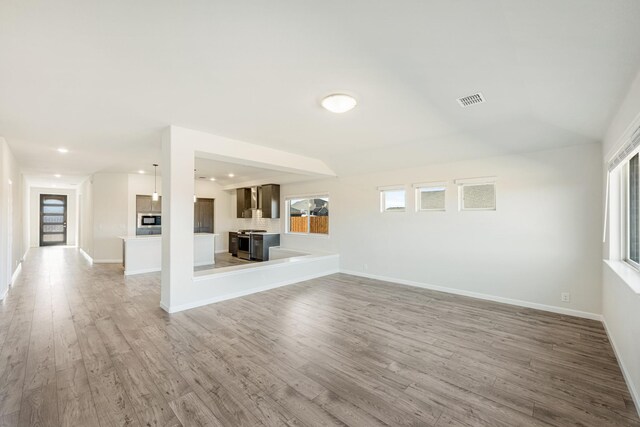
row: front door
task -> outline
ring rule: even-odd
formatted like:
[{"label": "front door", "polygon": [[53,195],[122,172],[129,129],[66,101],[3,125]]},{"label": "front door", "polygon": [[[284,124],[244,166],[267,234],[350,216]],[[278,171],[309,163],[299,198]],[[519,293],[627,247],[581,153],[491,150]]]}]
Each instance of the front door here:
[{"label": "front door", "polygon": [[54,195],[42,194],[40,197],[40,246],[67,245],[67,196],[63,195]]}]

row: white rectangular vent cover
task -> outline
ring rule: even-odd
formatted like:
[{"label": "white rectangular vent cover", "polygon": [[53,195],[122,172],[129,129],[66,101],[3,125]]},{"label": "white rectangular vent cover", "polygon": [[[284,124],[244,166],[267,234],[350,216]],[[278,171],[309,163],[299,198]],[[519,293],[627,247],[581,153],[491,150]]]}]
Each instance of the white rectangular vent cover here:
[{"label": "white rectangular vent cover", "polygon": [[472,95],[467,96],[457,99],[458,103],[463,107],[466,107],[486,102],[484,97],[481,93],[477,93]]}]

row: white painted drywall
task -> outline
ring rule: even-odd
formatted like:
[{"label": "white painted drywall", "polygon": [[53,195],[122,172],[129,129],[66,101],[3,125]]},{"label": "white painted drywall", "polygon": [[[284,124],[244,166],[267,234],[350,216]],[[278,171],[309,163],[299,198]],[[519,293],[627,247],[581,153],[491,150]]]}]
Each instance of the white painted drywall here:
[{"label": "white painted drywall", "polygon": [[11,278],[19,266],[25,251],[23,235],[23,192],[22,188],[23,178],[20,172],[19,165],[4,138],[0,138],[0,259],[0,300],[4,298],[11,282]]},{"label": "white painted drywall", "polygon": [[67,195],[67,245],[72,246],[77,246],[77,240],[78,215],[77,208],[77,194],[76,190],[68,189],[44,188],[36,187],[30,187],[29,220],[29,227],[30,247],[36,247],[40,246],[39,238],[40,226],[40,196],[44,194]]},{"label": "white painted drywall", "polygon": [[127,235],[128,189],[128,174],[116,173],[99,173],[92,176],[93,242],[93,251],[92,256],[95,262],[122,262],[122,241],[117,237]]},{"label": "white painted drywall", "polygon": [[[599,241],[601,234],[601,148],[598,143],[558,149],[356,176],[281,186],[282,197],[299,195],[330,194],[330,236],[323,237],[282,234],[282,246],[303,250],[323,250],[340,253],[341,269],[361,273],[537,304],[596,315],[601,313],[601,258]],[[497,176],[497,211],[458,211],[457,190],[453,179]],[[436,182],[447,181],[446,212],[415,212],[412,183]],[[380,213],[378,186],[405,184],[408,205],[405,212]],[[561,292],[571,292],[571,303],[561,303]],[[284,214],[281,228],[285,230]]]},{"label": "white painted drywall", "polygon": [[[603,316],[611,339],[613,343],[628,384],[634,396],[636,407],[640,410],[640,294],[633,293],[630,288],[610,267],[604,267],[602,276],[603,286],[602,292],[603,308]],[[603,164],[607,163],[613,154],[625,143],[630,131],[640,125],[640,74],[639,72],[618,112],[612,121],[603,144]],[[620,211],[617,197],[612,197],[609,214],[609,234],[620,234],[619,225]],[[608,235],[607,240],[603,246],[603,257],[614,262],[620,262],[618,248],[609,246],[620,242],[615,236]],[[605,178],[601,184],[606,186],[606,174]]]},{"label": "white painted drywall", "polygon": [[93,257],[94,248],[93,235],[93,177],[89,177],[78,188],[78,205],[79,216],[78,239],[78,245],[85,253],[91,257]]}]

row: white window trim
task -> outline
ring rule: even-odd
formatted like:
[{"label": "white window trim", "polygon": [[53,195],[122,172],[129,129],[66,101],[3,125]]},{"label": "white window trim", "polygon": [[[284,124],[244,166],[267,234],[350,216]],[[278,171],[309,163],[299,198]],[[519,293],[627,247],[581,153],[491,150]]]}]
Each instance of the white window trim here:
[{"label": "white window trim", "polygon": [[[413,184],[415,201],[415,212],[446,212],[447,192],[447,182],[430,182],[428,183],[423,183]],[[433,189],[438,188],[443,188],[444,193],[445,201],[444,207],[440,209],[421,209],[421,199],[420,194],[422,189],[429,189],[429,188]]]},{"label": "white window trim", "polygon": [[[483,178],[458,179],[454,181],[458,186],[458,211],[497,211],[497,186],[495,177],[486,177]],[[494,185],[494,193],[493,208],[466,208],[464,205],[464,187],[479,186],[482,185]]]},{"label": "white window trim", "polygon": [[293,199],[300,199],[319,198],[326,197],[329,201],[330,208],[329,209],[329,218],[331,215],[331,198],[328,192],[322,192],[318,193],[309,193],[297,195],[289,195],[284,197],[285,207],[285,234],[293,236],[300,236],[316,238],[321,238],[326,239],[330,237],[331,229],[331,225],[329,225],[329,231],[327,234],[315,233],[305,232],[307,233],[299,232],[294,232],[290,231],[290,214],[290,206],[289,201]]},{"label": "white window trim", "polygon": [[620,164],[621,171],[620,178],[621,201],[620,206],[620,213],[622,217],[620,223],[620,237],[622,261],[629,265],[629,266],[640,273],[640,264],[630,259],[628,239],[629,223],[630,218],[628,212],[630,195],[628,182],[629,176],[629,160],[637,154],[640,150],[636,150]]},{"label": "white window trim", "polygon": [[[394,185],[392,186],[383,186],[377,187],[379,192],[380,210],[381,213],[403,213],[407,211],[407,194],[406,189],[404,185]],[[401,211],[400,209],[394,210],[385,210],[385,198],[384,194],[388,191],[404,191],[404,207]]]}]

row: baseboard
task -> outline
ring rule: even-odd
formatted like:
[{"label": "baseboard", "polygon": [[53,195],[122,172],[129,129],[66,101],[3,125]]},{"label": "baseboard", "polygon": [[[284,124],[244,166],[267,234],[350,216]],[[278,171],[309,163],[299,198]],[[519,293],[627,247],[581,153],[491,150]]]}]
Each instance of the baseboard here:
[{"label": "baseboard", "polygon": [[18,265],[11,278],[11,283],[10,281],[9,285],[13,285],[17,279],[20,274],[22,270],[22,263],[21,261]]},{"label": "baseboard", "polygon": [[216,250],[215,253],[218,254],[223,253],[227,253],[229,252],[228,249],[224,249],[220,250]]},{"label": "baseboard", "polygon": [[512,305],[535,309],[571,316],[593,320],[602,321],[602,316],[599,314],[536,303],[525,301],[507,298],[469,291],[446,287],[408,280],[383,276],[343,269],[341,272],[347,274],[389,282],[443,292],[453,294]]},{"label": "baseboard", "polygon": [[80,253],[92,264],[94,263],[93,259],[84,249],[80,248],[79,249]]},{"label": "baseboard", "polygon": [[602,321],[606,333],[608,337],[612,347],[618,363],[620,367],[628,389],[634,402],[637,412],[640,417],[640,394],[636,388],[633,383],[623,360],[617,347],[614,339],[607,325],[606,319],[603,315]]},{"label": "baseboard", "polygon": [[161,303],[160,307],[169,313],[174,313],[202,306],[237,298],[264,291],[305,281],[332,274],[339,273],[338,269],[321,272],[302,277],[298,277],[293,279],[249,289],[238,292],[198,301],[169,307]]},{"label": "baseboard", "polygon": [[122,259],[93,259],[93,263],[98,264],[122,264]]}]

